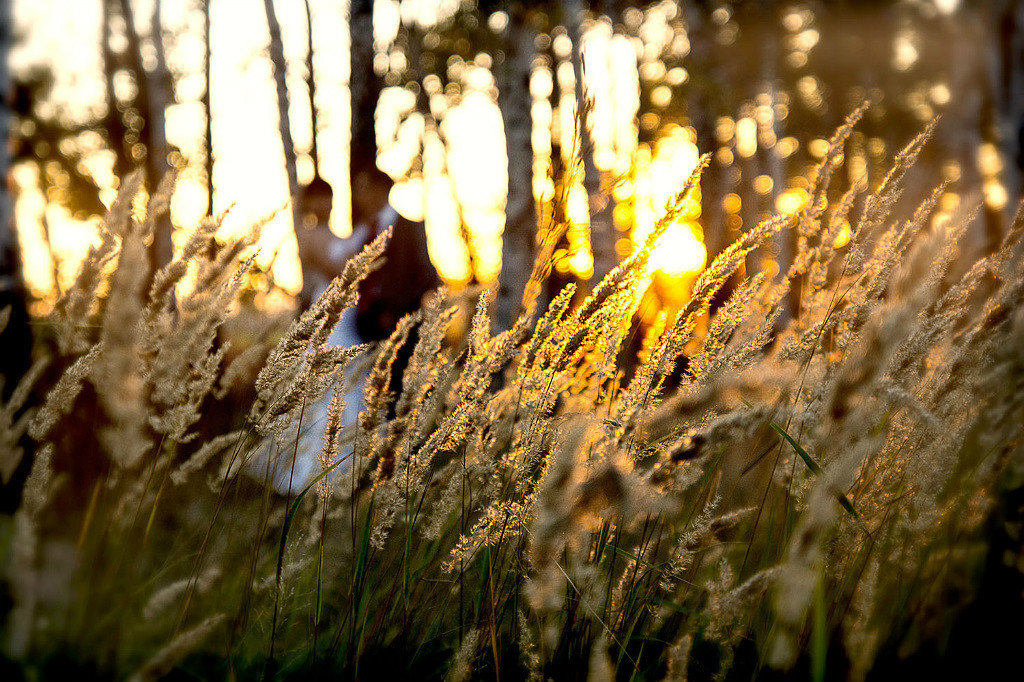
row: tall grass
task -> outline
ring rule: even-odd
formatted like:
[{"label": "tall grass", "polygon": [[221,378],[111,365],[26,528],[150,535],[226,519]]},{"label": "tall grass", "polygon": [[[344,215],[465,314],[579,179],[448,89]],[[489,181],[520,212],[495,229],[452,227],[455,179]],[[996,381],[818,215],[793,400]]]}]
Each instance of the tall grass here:
[{"label": "tall grass", "polygon": [[[21,507],[3,526],[10,608],[3,634],[11,663],[46,679],[69,672],[153,680],[175,669],[203,677],[277,678],[320,670],[362,680],[404,675],[455,679],[721,679],[802,666],[817,680],[835,674],[863,680],[890,651],[904,657],[946,640],[960,606],[969,602],[985,547],[984,525],[1005,489],[1021,485],[1024,405],[1024,220],[1019,214],[997,251],[974,259],[957,248],[974,215],[933,222],[938,190],[903,216],[905,180],[930,131],[909,142],[879,186],[833,187],[845,142],[863,112],[861,108],[838,130],[811,181],[810,202],[797,214],[776,216],[747,231],[698,276],[690,299],[638,361],[625,356],[654,244],[697,183],[703,163],[676,196],[646,243],[582,299],[570,285],[544,308],[536,298],[548,268],[541,257],[513,328],[493,333],[490,290],[482,292],[463,342],[446,343],[458,303],[443,289],[376,347],[328,348],[326,338],[383,251],[388,234],[367,247],[314,305],[272,341],[237,353],[220,342],[218,330],[232,318],[252,260],[252,238],[217,246],[215,218],[200,226],[169,265],[147,278],[145,245],[167,200],[168,183],[139,211],[139,178],[129,177],[74,285],[51,317],[63,373],[23,425],[37,444]],[[308,428],[325,430],[322,473],[300,493],[279,496],[268,483],[275,471],[292,465]],[[747,268],[781,233],[798,244],[787,271]],[[356,425],[342,423],[344,387],[368,367],[364,409]],[[410,337],[416,340],[399,386],[392,384],[392,364]],[[334,387],[327,423],[309,425],[310,407]],[[18,461],[17,437],[3,438],[5,462]],[[838,234],[849,227],[849,245],[836,247]]]}]

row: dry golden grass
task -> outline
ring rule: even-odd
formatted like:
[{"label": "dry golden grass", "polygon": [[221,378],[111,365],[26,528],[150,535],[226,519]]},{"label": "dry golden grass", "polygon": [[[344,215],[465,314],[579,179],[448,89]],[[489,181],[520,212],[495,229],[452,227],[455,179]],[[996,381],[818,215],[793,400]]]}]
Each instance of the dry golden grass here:
[{"label": "dry golden grass", "polygon": [[[4,409],[3,471],[18,461],[17,436],[26,428],[38,445],[20,511],[4,523],[5,563],[13,606],[4,627],[7,656],[24,670],[51,671],[54,659],[119,677],[153,679],[178,667],[206,677],[280,677],[318,670],[367,679],[391,674],[467,678],[724,679],[739,661],[752,670],[807,665],[817,679],[845,648],[844,676],[863,680],[887,646],[906,656],[947,636],[960,606],[969,602],[986,545],[982,528],[1005,489],[1021,486],[1024,406],[1024,220],[1018,215],[999,250],[966,264],[957,247],[974,214],[936,225],[931,219],[938,193],[902,218],[904,179],[929,133],[910,142],[879,187],[833,188],[831,180],[860,109],[836,132],[803,211],[766,220],[718,256],[695,282],[691,298],[640,361],[622,364],[622,347],[633,326],[651,246],[699,179],[698,167],[647,243],[577,303],[570,286],[541,311],[535,300],[546,264],[539,263],[516,325],[493,334],[488,290],[481,295],[464,343],[445,344],[457,303],[442,290],[377,348],[329,348],[326,338],[384,248],[385,234],[356,258],[325,294],[269,346],[234,353],[217,340],[251,268],[251,240],[210,249],[217,220],[202,225],[171,264],[147,279],[144,246],[168,188],[157,191],[141,224],[129,212],[139,181],[130,177],[78,279],[53,314],[63,375],[28,421],[13,425],[20,401]],[[319,476],[298,495],[279,495],[267,484],[277,468],[292,466],[309,411],[334,386],[332,400]],[[780,232],[798,244],[793,265],[776,276],[746,268]],[[339,395],[368,366],[364,410],[356,424],[343,424]],[[414,330],[415,346],[399,387],[390,383],[393,359]],[[851,242],[837,250],[835,239],[848,220]],[[711,311],[711,301],[724,286],[726,301]]]}]

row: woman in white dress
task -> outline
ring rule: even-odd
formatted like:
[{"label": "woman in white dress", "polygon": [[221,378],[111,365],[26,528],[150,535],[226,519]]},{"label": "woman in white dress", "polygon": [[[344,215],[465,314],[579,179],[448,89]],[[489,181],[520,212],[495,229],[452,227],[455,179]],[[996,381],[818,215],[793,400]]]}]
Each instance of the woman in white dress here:
[{"label": "woman in white dress", "polygon": [[[441,284],[429,257],[423,223],[411,221],[401,216],[389,203],[392,179],[374,166],[353,169],[353,221],[355,225],[351,236],[344,239],[335,236],[328,227],[332,203],[331,187],[319,178],[306,187],[302,197],[303,227],[297,230],[304,282],[303,303],[307,306],[321,294],[335,277],[341,274],[348,260],[382,232],[392,229],[392,236],[384,254],[384,263],[360,285],[358,305],[345,311],[327,341],[331,347],[350,347],[387,338],[401,317],[419,308],[425,295]],[[319,472],[328,407],[334,390],[329,390],[319,401],[307,407],[304,413],[298,449],[293,467],[290,457],[278,457],[279,463],[274,469],[273,482],[276,489],[284,493],[300,490]],[[354,428],[363,405],[363,388],[367,376],[363,375],[349,379],[342,420],[342,430]],[[414,331],[393,366],[392,386],[395,391],[400,389],[402,371],[415,339]],[[335,461],[351,453],[349,445],[334,454]],[[332,476],[346,470],[347,464],[341,463]]]},{"label": "woman in white dress", "polygon": [[[303,289],[299,300],[304,310],[322,295],[332,280],[342,272],[347,261],[369,242],[370,225],[365,223],[355,225],[351,235],[346,238],[337,237],[328,229],[333,195],[329,184],[317,177],[304,191],[300,199],[303,224],[296,231],[303,276]],[[302,490],[320,470],[319,456],[324,446],[323,439],[329,405],[335,389],[345,378],[339,377],[321,398],[304,408],[297,449],[292,453],[277,453],[270,473],[272,486],[281,494],[295,493]],[[352,347],[365,343],[356,326],[357,307],[346,309],[327,340],[328,347]],[[363,405],[363,391],[366,375],[349,378],[342,416],[342,429],[353,429]],[[261,477],[266,475],[266,456],[273,450],[268,442],[261,447],[262,453],[253,461],[253,472]],[[338,473],[347,467],[343,462],[334,472]],[[336,458],[351,454],[343,451],[335,454]]]}]

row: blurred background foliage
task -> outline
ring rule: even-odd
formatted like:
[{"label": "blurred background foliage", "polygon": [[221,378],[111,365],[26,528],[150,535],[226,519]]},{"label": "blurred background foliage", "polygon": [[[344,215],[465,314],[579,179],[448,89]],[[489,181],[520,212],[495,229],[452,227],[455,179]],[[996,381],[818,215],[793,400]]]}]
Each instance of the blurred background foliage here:
[{"label": "blurred background foliage", "polygon": [[[494,280],[504,266],[505,289],[516,289],[531,258],[538,222],[561,221],[569,227],[555,254],[555,283],[598,278],[643,240],[667,200],[704,152],[714,154],[693,209],[666,234],[654,260],[659,272],[648,318],[686,299],[693,274],[726,245],[772,210],[797,211],[806,200],[807,172],[825,151],[828,134],[864,99],[874,103],[845,150],[850,178],[877,185],[886,158],[937,114],[943,117],[915,180],[922,189],[948,181],[937,220],[946,219],[967,199],[984,199],[984,221],[969,237],[972,248],[988,249],[1004,229],[1021,188],[1024,111],[1024,8],[1010,0],[963,4],[957,0],[692,2],[401,0],[6,0],[4,10],[9,142],[3,235],[5,275],[33,315],[44,315],[96,237],[95,225],[127,171],[142,166],[150,189],[172,167],[178,176],[170,218],[157,228],[150,263],[168,262],[174,244],[208,212],[235,207],[222,229],[236,233],[280,207],[318,175],[332,184],[336,197],[332,228],[342,237],[351,230],[348,181],[350,165],[373,159],[398,181],[391,200],[405,216],[425,220],[432,261],[453,288]],[[258,274],[251,283],[253,300],[263,310],[288,309],[302,282],[292,226],[302,218],[282,210],[262,232]],[[779,242],[772,255],[783,266],[793,245]]]}]

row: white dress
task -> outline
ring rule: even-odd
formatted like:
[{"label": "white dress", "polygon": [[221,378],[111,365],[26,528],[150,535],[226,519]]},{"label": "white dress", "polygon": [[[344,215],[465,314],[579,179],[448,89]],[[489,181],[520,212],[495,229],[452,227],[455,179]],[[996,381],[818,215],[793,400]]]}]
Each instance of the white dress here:
[{"label": "white dress", "polygon": [[[298,451],[278,454],[272,478],[273,487],[281,494],[297,494],[321,471],[320,455],[323,449],[328,410],[335,388],[343,377],[339,377],[336,382],[318,401],[306,406],[301,424]],[[347,377],[349,384],[344,400],[342,419],[342,442],[356,425],[359,414],[363,407],[363,392],[367,376],[365,372],[356,377]],[[345,310],[327,340],[327,347],[352,347],[364,343],[356,327],[357,308],[353,306]],[[359,224],[348,238],[336,238],[329,246],[328,256],[332,262],[342,264],[361,250],[368,240],[369,225]],[[333,455],[333,461],[345,458],[332,472],[329,478],[333,478],[349,469],[353,449],[350,440]],[[394,225],[399,215],[390,205],[386,205],[375,217],[378,233]],[[303,276],[315,277],[312,288],[313,302],[323,294],[331,280],[322,273],[314,271]],[[266,472],[265,458],[259,472]],[[291,465],[291,456],[295,453],[294,471]],[[268,449],[265,443],[262,447],[264,458]]]}]

